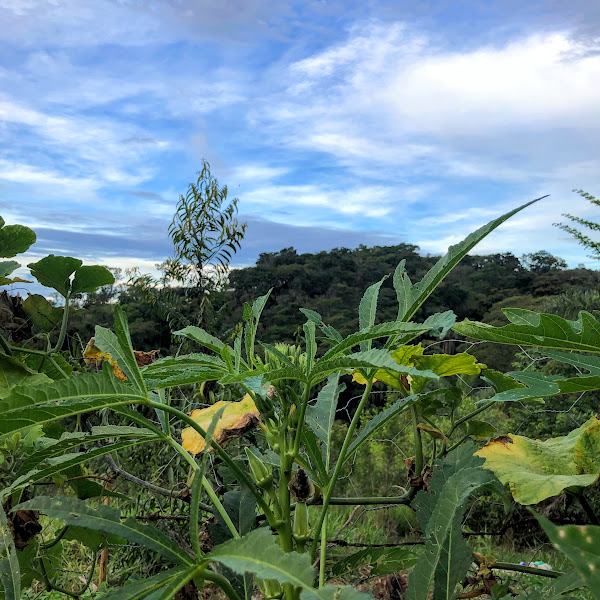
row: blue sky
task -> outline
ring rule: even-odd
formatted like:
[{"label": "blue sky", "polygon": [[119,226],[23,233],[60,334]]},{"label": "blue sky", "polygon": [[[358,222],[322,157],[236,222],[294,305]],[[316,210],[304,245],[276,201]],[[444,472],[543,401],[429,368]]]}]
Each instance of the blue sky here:
[{"label": "blue sky", "polygon": [[124,0],[0,0],[0,213],[8,223],[20,222],[35,229],[39,239],[26,258],[33,260],[50,252],[81,257],[85,262],[148,271],[172,252],[166,231],[177,201],[206,157],[217,177],[239,201],[241,217],[249,223],[247,237],[233,265],[252,265],[260,253],[292,246],[303,252],[345,246],[417,243],[424,252],[439,253],[488,220],[539,195],[552,194],[498,230],[477,248],[477,252],[550,250],[574,265],[597,266],[575,242],[552,225],[565,210],[600,220],[588,204],[570,191],[578,187],[600,195],[600,4],[596,0],[546,1],[331,1],[275,2],[267,0],[174,1]]}]

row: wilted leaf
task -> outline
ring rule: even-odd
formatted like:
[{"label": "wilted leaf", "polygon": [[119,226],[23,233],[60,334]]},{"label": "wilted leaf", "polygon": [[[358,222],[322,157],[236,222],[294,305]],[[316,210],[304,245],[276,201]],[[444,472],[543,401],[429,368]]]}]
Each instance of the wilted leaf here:
[{"label": "wilted leaf", "polygon": [[423,423],[419,423],[418,428],[427,433],[434,439],[440,439],[446,443],[450,442],[449,441],[445,434],[441,430],[431,426]]},{"label": "wilted leaf", "polygon": [[[207,408],[193,411],[190,416],[206,431],[210,425],[213,417],[223,406],[227,405],[220,420],[217,424],[213,437],[218,444],[222,445],[230,439],[240,436],[257,425],[259,417],[259,413],[254,402],[248,393],[238,402],[230,402],[220,401]],[[204,438],[192,428],[188,427],[182,431],[182,437],[183,447],[193,455],[203,451],[205,444]]]},{"label": "wilted leaf", "polygon": [[588,486],[595,482],[600,474],[600,418],[594,416],[579,428],[572,431],[566,436],[549,439],[545,441],[535,440],[512,434],[493,439],[475,454],[486,459],[485,468],[492,470],[502,483],[509,483],[514,499],[521,504],[535,504],[545,499],[560,494],[565,488]]},{"label": "wilted leaf", "polygon": [[83,353],[84,360],[87,365],[97,367],[95,368],[100,368],[105,359],[113,367],[113,371],[116,377],[121,380],[126,380],[127,378],[115,360],[112,360],[110,354],[100,351],[95,345],[95,339],[93,336],[89,341]]},{"label": "wilted leaf", "polygon": [[[100,351],[95,345],[95,337],[92,337],[87,344],[83,354],[84,360],[87,365],[100,368],[104,359],[113,367],[113,371],[116,377],[121,380],[127,380],[127,378],[122,370],[118,365],[116,361],[112,359],[110,354]],[[134,351],[135,360],[139,368],[151,364],[157,360],[159,352],[158,350],[152,350],[150,351]]]}]

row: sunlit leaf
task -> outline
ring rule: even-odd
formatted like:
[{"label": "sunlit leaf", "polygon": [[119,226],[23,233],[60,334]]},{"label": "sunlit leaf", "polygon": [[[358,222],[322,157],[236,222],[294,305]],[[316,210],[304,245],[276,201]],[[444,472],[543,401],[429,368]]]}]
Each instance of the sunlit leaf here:
[{"label": "sunlit leaf", "polygon": [[[259,416],[257,408],[249,394],[246,394],[239,402],[230,402],[220,401],[209,407],[193,411],[190,416],[206,431],[210,425],[214,415],[224,406],[226,406],[221,419],[217,423],[213,437],[214,441],[222,445],[228,440],[239,436],[256,426]],[[193,455],[203,451],[205,444],[204,438],[192,428],[188,427],[182,431],[182,437],[183,447]]]},{"label": "sunlit leaf", "polygon": [[486,365],[478,363],[476,357],[466,353],[459,353],[454,355],[442,354],[438,354],[415,356],[412,357],[413,364],[420,369],[429,369],[441,377],[444,377],[461,374],[472,375],[478,375],[482,369],[486,369]]},{"label": "sunlit leaf", "polygon": [[486,459],[485,468],[492,470],[501,482],[509,484],[515,500],[523,505],[535,504],[547,498],[558,495],[567,488],[588,486],[595,482],[600,474],[600,418],[594,416],[579,428],[572,431],[566,436],[540,441],[512,434],[491,440],[476,454]]}]

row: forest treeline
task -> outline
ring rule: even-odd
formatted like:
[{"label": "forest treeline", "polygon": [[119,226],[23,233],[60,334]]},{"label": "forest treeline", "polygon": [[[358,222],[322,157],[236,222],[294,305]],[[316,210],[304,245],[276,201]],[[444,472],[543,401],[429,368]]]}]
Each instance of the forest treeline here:
[{"label": "forest treeline", "polygon": [[[411,280],[418,281],[440,257],[420,255],[418,245],[401,244],[393,246],[359,247],[355,249],[340,248],[322,252],[300,254],[293,248],[261,254],[255,266],[231,270],[227,289],[213,290],[209,295],[210,310],[198,311],[198,304],[207,301],[188,288],[167,288],[160,294],[152,294],[148,278],[133,278],[129,283],[104,288],[84,299],[85,310],[73,316],[70,334],[84,343],[92,336],[96,325],[112,326],[112,303],[118,301],[127,313],[134,342],[140,350],[159,349],[165,354],[172,351],[169,324],[173,328],[195,323],[201,313],[204,327],[219,335],[233,335],[237,324],[241,322],[244,303],[273,290],[261,320],[261,339],[270,342],[293,339],[300,335],[305,316],[298,310],[303,307],[318,311],[325,321],[344,335],[356,330],[358,323],[356,308],[363,292],[369,285],[391,273],[403,258]],[[599,271],[583,268],[568,269],[563,260],[545,251],[518,257],[510,253],[467,256],[427,301],[416,318],[423,319],[434,313],[453,310],[459,320],[467,318],[498,325],[506,322],[499,307],[517,307],[544,311],[549,299],[565,293],[598,289]],[[496,346],[477,349],[478,358],[498,369],[509,368],[514,350]],[[380,321],[393,321],[396,317],[397,303],[390,276],[383,286],[378,300]]]}]

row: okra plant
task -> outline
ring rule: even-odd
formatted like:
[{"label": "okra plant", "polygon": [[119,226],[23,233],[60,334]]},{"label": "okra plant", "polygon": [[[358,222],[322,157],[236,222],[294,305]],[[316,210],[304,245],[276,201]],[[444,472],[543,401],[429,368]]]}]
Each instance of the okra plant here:
[{"label": "okra plant", "polygon": [[[592,377],[558,380],[524,374],[503,375],[487,369],[468,354],[426,354],[417,340],[420,336],[443,336],[452,328],[465,335],[502,342],[600,352],[600,327],[592,317],[568,326],[546,317],[513,310],[508,316],[516,323],[503,330],[472,323],[455,324],[453,312],[432,315],[422,323],[412,321],[419,308],[449,273],[477,243],[530,202],[485,225],[454,247],[417,283],[410,282],[403,260],[391,277],[398,301],[397,320],[376,324],[377,300],[384,279],[368,287],[359,305],[359,330],[344,338],[311,309],[301,309],[306,318],[302,345],[266,344],[257,339],[259,321],[270,294],[244,306],[243,325],[230,345],[197,327],[188,327],[173,334],[197,344],[201,351],[157,360],[140,368],[122,309],[115,306],[114,332],[99,326],[85,356],[99,371],[70,372],[61,354],[72,295],[111,282],[103,267],[85,267],[70,257],[49,257],[29,266],[33,276],[65,297],[59,339],[41,350],[3,338],[0,362],[5,375],[0,400],[0,443],[11,444],[34,437],[4,486],[0,514],[0,580],[6,600],[19,600],[23,582],[42,581],[48,589],[58,589],[49,572],[48,552],[69,532],[100,532],[98,550],[115,538],[138,544],[161,555],[171,568],[103,595],[108,599],[171,599],[190,581],[200,588],[210,582],[232,600],[250,599],[257,585],[266,599],[340,600],[370,596],[351,587],[326,583],[342,566],[328,570],[327,519],[330,507],[337,504],[408,504],[416,509],[423,535],[421,547],[385,549],[385,573],[413,564],[406,597],[412,600],[475,597],[480,589],[500,598],[506,593],[494,574],[494,562],[474,554],[463,538],[461,526],[468,500],[476,491],[504,494],[502,483],[509,482],[516,501],[529,504],[571,488],[578,494],[597,479],[600,469],[596,454],[600,419],[593,419],[572,435],[573,473],[559,474],[561,483],[547,476],[541,493],[522,464],[502,458],[502,445],[526,450],[527,442],[500,438],[479,450],[471,440],[488,439],[495,429],[477,417],[499,400],[538,400],[541,396],[600,386],[600,366],[589,358],[561,357],[590,371]],[[97,458],[147,444],[167,446],[189,466],[189,528],[184,542],[133,517],[123,518],[118,508],[98,503],[97,498],[110,493],[126,505],[127,499],[100,486],[78,490],[73,477],[73,494],[38,495],[34,484],[59,479]],[[382,425],[404,413],[412,423],[413,460],[403,494],[389,498],[339,498],[335,488],[349,461]],[[209,383],[231,390],[238,401],[222,401],[189,415],[176,406],[173,389]],[[340,447],[334,448],[332,430],[344,376],[352,376],[364,389]],[[65,523],[54,541],[42,543],[33,536],[17,545],[12,518],[25,511],[36,518],[41,513]],[[463,409],[465,397],[454,376],[481,374],[497,393],[471,410]],[[583,534],[542,522],[549,535],[570,556],[589,536],[597,550],[599,536],[591,525]],[[386,385],[398,399],[364,424],[363,417],[375,381]],[[550,573],[554,579],[539,592],[548,600],[582,585],[577,573]],[[214,514],[228,539],[208,549],[201,541],[202,518]],[[236,488],[236,511],[215,486],[214,468],[227,467]],[[246,445],[242,455],[233,454],[225,443],[232,437],[240,437],[254,429],[260,446]],[[26,250],[25,243],[2,250],[4,256]],[[568,452],[564,443],[553,449],[547,444],[549,463],[553,452]],[[103,425],[90,425],[90,415],[103,414]],[[585,584],[593,585],[594,570],[586,567]],[[574,562],[597,565],[590,556]],[[67,428],[75,420],[90,427]],[[365,557],[380,561],[382,552]],[[63,592],[78,597],[85,590]]]}]

